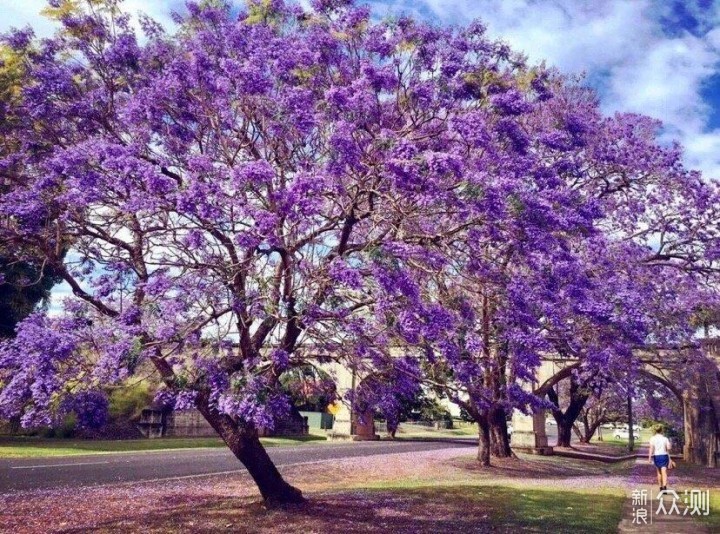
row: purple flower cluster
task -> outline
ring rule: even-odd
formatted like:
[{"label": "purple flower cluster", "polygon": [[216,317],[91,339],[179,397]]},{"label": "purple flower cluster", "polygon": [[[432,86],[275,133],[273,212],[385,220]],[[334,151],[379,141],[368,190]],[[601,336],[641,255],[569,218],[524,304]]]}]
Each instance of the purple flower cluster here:
[{"label": "purple flower cluster", "polygon": [[98,429],[105,425],[108,419],[108,413],[109,403],[107,395],[101,391],[82,391],[74,394],[70,397],[66,398],[64,402],[63,411],[75,413],[76,419],[76,424],[78,428],[85,429]]},{"label": "purple flower cluster", "polygon": [[551,352],[580,363],[582,373],[604,373],[634,365],[631,348],[648,343],[683,343],[693,338],[698,310],[717,309],[720,250],[720,195],[717,185],[682,167],[680,148],[659,142],[657,122],[632,113],[603,117],[594,93],[550,69],[526,66],[505,43],[492,41],[479,21],[464,28],[437,27],[406,17],[376,22],[368,8],[343,0],[316,0],[310,13],[280,0],[252,3],[240,14],[222,2],[191,2],[172,36],[146,20],[141,39],[127,17],[116,10],[78,8],[61,17],[61,32],[37,42],[29,30],[13,31],[2,39],[23,61],[11,98],[0,99],[3,193],[0,197],[0,241],[53,269],[73,290],[58,318],[34,313],[18,326],[16,338],[0,342],[0,416],[22,416],[24,424],[48,424],[65,398],[97,424],[103,385],[120,383],[152,367],[166,387],[157,398],[179,409],[202,407],[206,413],[230,417],[239,427],[273,427],[292,405],[280,386],[283,373],[336,360],[370,377],[352,401],[392,417],[426,382],[483,421],[498,410],[532,409],[542,402],[529,393],[543,355]]}]

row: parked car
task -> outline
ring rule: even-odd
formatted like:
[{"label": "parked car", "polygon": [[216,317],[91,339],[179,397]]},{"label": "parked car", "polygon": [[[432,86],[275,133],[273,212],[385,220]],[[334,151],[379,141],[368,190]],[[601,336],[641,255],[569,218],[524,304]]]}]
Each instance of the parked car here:
[{"label": "parked car", "polygon": [[[627,423],[620,423],[622,424],[617,424],[615,428],[620,429],[628,430],[629,426]],[[633,430],[637,433],[639,433],[641,428],[639,425],[633,425]]]},{"label": "parked car", "polygon": [[[629,428],[619,428],[614,431],[613,435],[615,439],[629,440]],[[639,439],[639,432],[635,431],[633,434],[634,439],[637,440]]]},{"label": "parked car", "polygon": [[601,428],[606,429],[613,429],[615,428],[615,424],[613,423],[606,423],[601,425]]},{"label": "parked car", "polygon": [[548,425],[555,426],[557,424],[554,418],[552,419],[548,419],[546,420]]}]

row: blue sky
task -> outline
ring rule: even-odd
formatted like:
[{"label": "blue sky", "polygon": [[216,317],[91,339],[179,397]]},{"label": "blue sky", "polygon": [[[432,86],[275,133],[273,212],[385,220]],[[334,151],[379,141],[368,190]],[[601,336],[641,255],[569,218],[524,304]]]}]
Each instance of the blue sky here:
[{"label": "blue sky", "polygon": [[[701,170],[706,177],[720,179],[720,0],[367,0],[377,15],[407,13],[443,24],[463,24],[475,18],[483,19],[492,35],[506,40],[517,50],[525,51],[532,63],[544,60],[567,73],[584,73],[588,83],[597,89],[605,112],[629,111],[647,114],[664,121],[667,140],[678,139],[685,147],[685,161],[688,166]],[[38,14],[46,0],[0,0],[0,33],[13,26],[32,25],[40,36],[52,32],[52,25]],[[183,0],[124,0],[125,9],[131,12],[141,11],[171,27],[170,13],[184,6]],[[58,298],[70,288],[61,287],[56,293]]]}]

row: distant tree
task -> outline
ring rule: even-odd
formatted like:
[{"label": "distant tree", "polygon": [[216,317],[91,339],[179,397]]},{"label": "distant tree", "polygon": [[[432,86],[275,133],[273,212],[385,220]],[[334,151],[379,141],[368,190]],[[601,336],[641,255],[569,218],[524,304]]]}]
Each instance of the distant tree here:
[{"label": "distant tree", "polygon": [[692,319],[692,324],[697,327],[702,329],[703,333],[706,338],[710,337],[712,328],[720,328],[720,304],[714,305],[703,305],[698,307],[694,312]]},{"label": "distant tree", "polygon": [[616,384],[608,384],[605,388],[595,392],[589,398],[581,410],[575,426],[578,432],[578,436],[581,442],[585,443],[589,443],[602,424],[613,423],[627,419],[627,395],[626,391],[618,388]]},{"label": "distant tree", "polygon": [[442,405],[434,395],[430,394],[423,388],[418,388],[418,393],[414,396],[402,396],[396,413],[388,415],[383,413],[379,414],[386,419],[388,433],[390,437],[395,438],[400,423],[405,422],[429,422],[446,421],[451,420],[450,412]]},{"label": "distant tree", "polygon": [[560,381],[554,387],[549,389],[547,395],[553,406],[551,412],[556,422],[558,435],[557,440],[557,447],[570,447],[572,430],[576,419],[580,416],[592,394],[590,385],[594,377],[582,379],[573,374],[568,379]]},{"label": "distant tree", "polygon": [[416,360],[409,358],[399,358],[394,361],[377,366],[368,374],[350,395],[350,400],[354,409],[363,417],[372,417],[377,414],[386,421],[389,434],[394,438],[399,425],[400,421],[407,417],[409,412],[420,402],[422,391],[419,378],[420,374]]},{"label": "distant tree", "polygon": [[280,381],[282,387],[298,410],[311,411],[324,411],[337,399],[336,385],[332,377],[321,369],[311,365],[305,365],[289,370],[281,376]]},{"label": "distant tree", "polygon": [[[13,336],[16,325],[33,311],[40,304],[47,304],[51,288],[61,280],[45,260],[39,255],[25,255],[19,244],[4,243],[0,241],[0,338]],[[16,171],[20,163],[12,156],[21,145],[16,129],[21,119],[17,116],[17,109],[23,88],[28,82],[24,66],[25,52],[16,50],[5,44],[0,44],[0,158],[6,161],[15,159],[13,167]],[[0,174],[0,197],[12,189],[11,176],[6,172]],[[7,224],[7,219],[3,220],[0,215],[0,225]]]},{"label": "distant tree", "polygon": [[26,260],[18,260],[9,255],[4,254],[0,247],[0,337],[10,337],[14,334],[17,324],[32,313],[40,305],[46,305],[49,301],[52,287],[61,281],[60,277],[53,273],[52,269],[46,266],[38,265],[39,262],[32,263]]}]

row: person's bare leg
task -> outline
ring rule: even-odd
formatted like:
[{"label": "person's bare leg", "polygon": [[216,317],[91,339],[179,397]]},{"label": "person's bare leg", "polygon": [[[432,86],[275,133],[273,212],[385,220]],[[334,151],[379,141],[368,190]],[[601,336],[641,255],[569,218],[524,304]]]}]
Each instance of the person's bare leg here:
[{"label": "person's bare leg", "polygon": [[657,468],[656,467],[657,481],[659,486],[662,486],[662,476],[661,469]]},{"label": "person's bare leg", "polygon": [[664,467],[661,469],[662,481],[662,486],[665,487],[667,486],[667,469],[668,468]]}]

